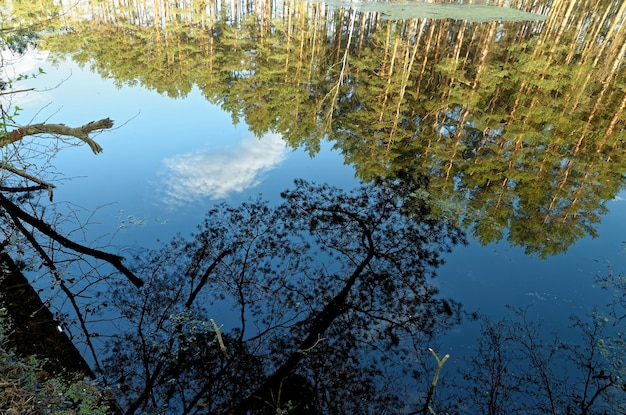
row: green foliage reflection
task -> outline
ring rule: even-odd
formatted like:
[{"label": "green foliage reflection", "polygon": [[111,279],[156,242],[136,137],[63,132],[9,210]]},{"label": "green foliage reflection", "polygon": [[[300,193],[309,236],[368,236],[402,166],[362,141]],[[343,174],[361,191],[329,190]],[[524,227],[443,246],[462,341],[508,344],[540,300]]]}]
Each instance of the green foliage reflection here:
[{"label": "green foliage reflection", "polygon": [[[626,43],[626,29],[618,22],[624,7],[617,2],[582,1],[573,9],[555,0],[545,22],[474,22],[446,19],[383,20],[381,14],[349,8],[327,9],[324,5],[290,2],[279,10],[251,1],[243,8],[212,3],[202,6],[192,3],[181,9],[166,5],[154,9],[151,1],[124,8],[103,2],[91,5],[91,21],[73,20],[70,29],[46,38],[46,47],[60,53],[70,53],[76,61],[123,85],[139,84],[173,97],[184,97],[195,84],[209,100],[232,114],[234,122],[246,122],[255,134],[278,133],[294,148],[303,147],[314,156],[323,140],[330,140],[363,181],[395,177],[410,169],[430,178],[430,197],[456,206],[457,218],[482,244],[504,239],[542,257],[562,252],[583,235],[595,235],[594,229],[606,205],[623,186],[626,91],[622,59]],[[546,4],[520,5],[524,11],[540,11]]]}]

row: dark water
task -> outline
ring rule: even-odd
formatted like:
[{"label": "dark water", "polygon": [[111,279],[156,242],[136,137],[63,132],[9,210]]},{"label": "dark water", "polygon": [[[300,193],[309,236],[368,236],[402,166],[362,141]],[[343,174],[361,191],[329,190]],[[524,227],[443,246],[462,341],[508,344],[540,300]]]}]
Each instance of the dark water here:
[{"label": "dark water", "polygon": [[[546,21],[496,23],[424,18],[391,23],[372,13],[292,3],[293,21],[276,11],[245,6],[225,20],[213,17],[213,38],[187,21],[161,15],[162,25],[150,26],[150,13],[106,12],[94,6],[94,30],[86,32],[75,19],[73,32],[49,35],[40,48],[15,61],[15,72],[28,73],[42,67],[46,74],[22,83],[41,91],[22,95],[14,102],[25,109],[22,118],[78,125],[107,116],[116,121],[116,129],[96,136],[105,151],[96,157],[84,147],[68,147],[56,155],[53,163],[61,178],[53,195],[61,210],[76,206],[79,217],[90,224],[74,235],[99,246],[114,246],[117,253],[130,257],[139,247],[152,248],[178,234],[189,235],[211,207],[222,201],[234,206],[260,194],[272,203],[298,178],[348,189],[381,177],[396,177],[407,168],[429,177],[429,198],[444,219],[447,211],[468,235],[469,245],[454,247],[432,282],[444,297],[459,301],[468,313],[479,312],[495,320],[512,314],[505,306],[528,307],[528,320],[543,323],[542,339],[550,339],[554,331],[561,340],[575,343],[581,339],[580,332],[571,328],[571,314],[586,318],[612,299],[612,292],[599,289],[596,278],[624,268],[624,154],[623,29],[616,22],[623,9],[608,1],[585,5],[588,15],[555,2],[540,6],[523,5],[518,8],[549,15]],[[430,359],[427,346],[451,355],[443,379],[465,365],[478,350],[480,322],[467,320],[423,346],[418,361]],[[606,10],[612,10],[602,26],[590,27],[592,20]],[[116,333],[113,327],[97,322],[100,333]],[[220,314],[220,321],[228,330],[229,315]],[[248,25],[266,34],[251,36]],[[388,413],[411,412],[408,408],[392,410]],[[47,289],[45,278],[36,283]]]}]

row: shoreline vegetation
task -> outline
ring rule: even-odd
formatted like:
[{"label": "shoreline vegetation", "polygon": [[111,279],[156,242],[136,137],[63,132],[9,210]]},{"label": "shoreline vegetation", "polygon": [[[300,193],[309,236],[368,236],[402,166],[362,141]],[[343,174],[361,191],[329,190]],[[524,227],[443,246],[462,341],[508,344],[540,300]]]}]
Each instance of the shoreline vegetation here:
[{"label": "shoreline vegetation", "polygon": [[10,414],[113,414],[120,413],[111,397],[101,391],[95,380],[95,375],[76,347],[64,332],[58,329],[58,324],[51,312],[7,253],[0,251],[0,348],[0,412]]},{"label": "shoreline vegetation", "polygon": [[77,373],[93,378],[94,374],[78,350],[66,334],[58,328],[58,323],[51,312],[7,253],[0,253],[0,291],[2,295],[0,302],[12,324],[12,328],[7,334],[6,339],[9,347],[22,356],[28,356],[35,355],[46,361],[45,369],[55,375],[61,375],[65,372]]}]

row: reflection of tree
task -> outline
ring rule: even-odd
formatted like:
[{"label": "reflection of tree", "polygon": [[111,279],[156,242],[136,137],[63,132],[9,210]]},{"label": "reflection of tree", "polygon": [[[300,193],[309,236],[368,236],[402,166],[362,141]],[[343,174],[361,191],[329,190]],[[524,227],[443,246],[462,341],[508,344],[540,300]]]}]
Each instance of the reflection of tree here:
[{"label": "reflection of tree", "polygon": [[[76,53],[73,58],[120,82],[138,83],[171,96],[186,95],[197,84],[209,101],[220,104],[236,121],[245,120],[256,135],[277,132],[293,147],[303,146],[311,153],[318,151],[322,138],[331,139],[364,181],[391,176],[410,168],[430,177],[432,198],[458,203],[462,221],[484,244],[503,238],[543,256],[561,252],[583,235],[592,234],[605,205],[622,185],[625,94],[623,64],[626,30],[619,22],[625,7],[617,2],[595,2],[578,0],[575,7],[556,1],[546,22],[471,23],[463,21],[420,19],[397,22],[380,20],[380,15],[341,8],[332,12],[320,5],[288,4],[281,10],[265,7],[264,2],[233,3],[231,9],[213,2],[203,7],[191,2],[184,10],[159,5],[152,19],[152,2],[138,2],[136,8],[105,7],[106,2],[93,7],[94,20],[88,23],[72,22],[73,30],[45,39],[53,50]],[[540,11],[545,4],[532,4],[526,11]]]},{"label": "reflection of tree", "polygon": [[[63,124],[39,123],[24,125],[17,124],[17,107],[11,107],[9,99],[16,91],[9,89],[2,94],[2,113],[0,117],[0,150],[2,157],[0,165],[0,251],[5,255],[10,255],[21,267],[33,271],[44,267],[51,279],[45,289],[55,293],[60,302],[68,302],[75,315],[76,323],[92,355],[96,355],[95,347],[92,342],[88,319],[95,310],[81,298],[85,290],[106,278],[107,272],[99,270],[99,264],[105,263],[128,278],[137,287],[143,283],[124,265],[122,256],[92,247],[89,243],[78,240],[72,234],[84,227],[78,219],[77,208],[69,214],[59,214],[52,202],[54,183],[48,177],[51,169],[50,161],[63,144],[75,139],[87,144],[96,154],[102,151],[100,145],[92,139],[91,135],[113,127],[113,122],[107,118],[77,127],[70,127]],[[21,319],[25,335],[36,335],[27,329],[31,322]],[[66,271],[71,268],[71,275]],[[47,194],[49,201],[44,200]]]},{"label": "reflection of tree", "polygon": [[624,361],[624,357],[626,348],[626,332],[624,329],[624,322],[626,319],[626,276],[623,274],[617,274],[611,269],[609,273],[597,278],[599,284],[601,288],[613,293],[613,297],[607,306],[605,311],[598,311],[596,317],[598,321],[611,327],[612,331],[610,335],[606,335],[599,343],[600,352],[603,356],[609,362],[607,371],[612,375],[621,379],[621,387],[626,392],[626,365]]},{"label": "reflection of tree", "polygon": [[55,17],[58,17],[60,7],[51,0],[43,0],[38,3],[18,0],[4,6],[0,20],[0,46],[4,52],[9,51],[22,54],[38,43],[41,32],[55,26]]},{"label": "reflection of tree", "polygon": [[[437,298],[427,279],[441,261],[437,253],[462,240],[458,231],[429,218],[429,209],[420,210],[396,194],[418,195],[423,186],[404,187],[409,177],[386,188],[369,185],[348,193],[299,181],[294,189],[283,193],[284,202],[276,207],[256,199],[238,207],[220,205],[210,212],[191,241],[180,237],[137,264],[147,283],[138,294],[123,285],[116,291],[116,302],[132,326],[108,345],[111,352],[105,363],[107,379],[118,387],[128,414],[164,407],[175,413],[267,413],[297,408],[300,413],[419,413],[411,410],[424,407],[426,373],[411,358],[417,348],[423,353],[436,331],[456,321],[459,314],[457,305]],[[582,340],[574,343],[546,336],[539,322],[529,320],[527,310],[515,310],[499,321],[484,320],[476,354],[457,380],[446,374],[433,408],[452,413],[511,413],[518,411],[535,414],[580,413],[592,414],[611,413],[622,404],[623,343],[620,336],[610,334],[610,322],[623,317],[620,297],[610,307],[610,318],[572,318],[572,326]],[[416,377],[420,385],[414,393],[405,393],[410,377]],[[225,307],[232,310],[216,324],[209,318]],[[621,279],[606,279],[605,283],[620,284]]]},{"label": "reflection of tree", "polygon": [[[593,317],[586,319],[573,316],[571,329],[576,331],[581,340],[573,343],[555,338],[547,341],[540,322],[531,320],[527,309],[513,309],[507,317],[497,321],[484,317],[482,331],[476,352],[467,368],[462,371],[462,378],[454,388],[453,413],[465,414],[478,413],[493,415],[515,413],[538,414],[558,414],[562,413],[595,414],[622,413],[626,407],[626,398],[623,380],[618,372],[614,371],[612,356],[607,355],[605,346],[610,331],[606,321]],[[623,343],[619,352],[623,356]]]},{"label": "reflection of tree", "polygon": [[[359,412],[366,407],[378,408],[380,414],[392,411],[399,396],[392,379],[403,379],[412,368],[405,362],[418,338],[425,341],[437,330],[458,321],[458,305],[436,298],[436,290],[428,281],[442,260],[441,255],[464,238],[457,229],[417,213],[409,219],[403,212],[405,201],[390,190],[367,185],[348,193],[299,181],[294,189],[283,193],[284,202],[274,208],[257,199],[236,208],[221,204],[209,213],[192,241],[177,239],[139,265],[147,283],[138,295],[122,286],[118,293],[118,303],[133,327],[111,344],[112,355],[107,361],[111,379],[120,379],[130,413],[166,405],[174,410],[189,413],[200,405],[211,411],[225,411],[230,406],[235,414],[263,408],[262,401],[275,402],[280,393],[283,404],[295,397],[287,397],[285,384],[300,379],[315,397],[315,406],[322,412]],[[224,321],[220,335],[225,342],[227,354],[220,351],[209,317],[216,314],[217,307],[233,307],[237,321]]]}]

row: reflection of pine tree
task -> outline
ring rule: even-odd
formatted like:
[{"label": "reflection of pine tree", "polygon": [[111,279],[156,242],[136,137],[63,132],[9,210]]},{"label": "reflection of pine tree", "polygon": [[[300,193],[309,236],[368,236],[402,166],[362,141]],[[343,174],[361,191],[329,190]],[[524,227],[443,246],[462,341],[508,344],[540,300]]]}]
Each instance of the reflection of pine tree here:
[{"label": "reflection of pine tree", "polygon": [[410,166],[431,177],[431,193],[443,200],[467,205],[463,220],[485,244],[509,235],[510,241],[542,256],[562,251],[581,236],[592,232],[605,203],[621,186],[620,166],[626,104],[622,58],[624,54],[626,29],[619,23],[624,4],[580,0],[573,2],[555,2],[545,23],[473,23],[443,20],[378,21],[375,14],[343,9],[330,12],[320,5],[290,5],[279,11],[254,2],[229,7],[188,5],[185,10],[159,6],[154,21],[141,7],[107,8],[103,24],[75,25],[76,31],[46,39],[66,51],[81,49],[74,59],[92,63],[98,71],[121,82],[136,82],[171,96],[183,96],[197,84],[210,102],[218,103],[232,115],[234,122],[245,121],[258,137],[270,131],[278,133],[293,147],[305,147],[312,155],[319,150],[322,138],[332,140],[363,181],[392,176]]}]

